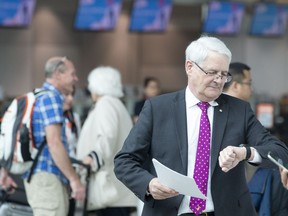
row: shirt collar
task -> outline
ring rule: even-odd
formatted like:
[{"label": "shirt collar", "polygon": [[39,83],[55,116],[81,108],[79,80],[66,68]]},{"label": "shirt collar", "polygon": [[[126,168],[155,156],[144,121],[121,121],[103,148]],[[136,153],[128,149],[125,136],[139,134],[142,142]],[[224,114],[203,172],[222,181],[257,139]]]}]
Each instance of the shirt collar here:
[{"label": "shirt collar", "polygon": [[[187,106],[189,108],[198,104],[200,101],[190,90],[187,85],[185,92],[186,107]],[[218,106],[219,104],[214,100],[209,102],[210,106]]]},{"label": "shirt collar", "polygon": [[64,100],[64,96],[63,95],[56,87],[51,84],[47,82],[44,82],[43,86],[41,87],[44,89],[46,89],[55,93],[60,96],[62,100]]}]

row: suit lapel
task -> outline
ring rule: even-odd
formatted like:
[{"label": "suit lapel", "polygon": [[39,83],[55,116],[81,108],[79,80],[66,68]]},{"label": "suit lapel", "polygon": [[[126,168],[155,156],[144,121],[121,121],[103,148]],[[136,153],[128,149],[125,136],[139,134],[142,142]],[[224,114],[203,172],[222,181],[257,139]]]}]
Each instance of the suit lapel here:
[{"label": "suit lapel", "polygon": [[215,101],[219,104],[214,109],[213,131],[212,137],[211,156],[211,174],[212,176],[215,169],[215,167],[218,162],[218,158],[222,141],[224,132],[227,122],[228,115],[229,109],[227,104],[225,100],[221,96]]},{"label": "suit lapel", "polygon": [[174,116],[174,120],[177,132],[177,141],[180,153],[182,165],[183,167],[183,173],[181,173],[187,175],[187,170],[188,156],[187,151],[188,153],[188,148],[187,127],[186,109],[185,96],[185,91],[183,90],[178,93],[175,98],[172,109],[173,109]]},{"label": "suit lapel", "polygon": [[[177,140],[180,153],[183,170],[183,174],[187,175],[188,155],[188,148],[187,125],[186,107],[185,98],[185,91],[183,90],[178,93],[175,97],[172,107],[174,118],[174,120],[177,132]],[[229,108],[225,100],[221,96],[216,100],[218,104],[214,109],[213,132],[212,136],[211,157],[211,173],[212,175],[218,162],[218,158],[225,129],[227,122]]]}]

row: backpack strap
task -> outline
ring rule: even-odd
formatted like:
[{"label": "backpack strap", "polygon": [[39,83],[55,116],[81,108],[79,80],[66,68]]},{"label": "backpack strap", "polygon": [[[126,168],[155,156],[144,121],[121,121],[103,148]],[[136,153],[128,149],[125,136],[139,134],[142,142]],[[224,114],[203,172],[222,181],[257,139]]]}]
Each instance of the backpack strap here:
[{"label": "backpack strap", "polygon": [[[27,181],[29,183],[31,180],[33,173],[38,161],[40,155],[45,145],[46,141],[46,137],[45,135],[44,139],[40,145],[38,149],[38,151],[34,159],[31,167],[30,170]],[[42,95],[43,95],[47,92],[50,91],[45,89],[40,88],[36,88],[32,90],[34,91],[33,92],[36,98],[37,98]],[[31,129],[32,131],[32,127],[31,125]],[[31,123],[32,125],[32,120]]]},{"label": "backpack strap", "polygon": [[40,145],[38,149],[38,151],[36,155],[34,160],[33,161],[28,177],[27,182],[30,183],[32,175],[33,175],[34,170],[36,166],[40,155],[45,145],[46,141],[46,137],[45,135],[44,139]]}]

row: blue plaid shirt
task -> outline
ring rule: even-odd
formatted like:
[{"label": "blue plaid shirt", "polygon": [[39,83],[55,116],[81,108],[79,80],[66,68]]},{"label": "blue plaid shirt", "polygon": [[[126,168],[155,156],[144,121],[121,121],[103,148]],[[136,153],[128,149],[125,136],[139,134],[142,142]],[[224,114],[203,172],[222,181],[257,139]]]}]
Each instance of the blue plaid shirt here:
[{"label": "blue plaid shirt", "polygon": [[[45,127],[49,125],[61,124],[61,139],[68,153],[68,147],[65,134],[65,120],[64,116],[63,107],[64,98],[60,92],[53,86],[45,81],[42,88],[50,91],[38,97],[35,104],[33,113],[32,118],[33,136],[35,144],[38,148],[43,141],[45,136]],[[56,165],[52,158],[52,156],[49,151],[47,143],[46,143],[38,159],[38,163],[34,170],[34,173],[41,172],[47,172],[55,174],[59,178],[62,183],[67,184],[68,180]],[[29,171],[24,174],[24,178],[27,178],[29,174]]]}]

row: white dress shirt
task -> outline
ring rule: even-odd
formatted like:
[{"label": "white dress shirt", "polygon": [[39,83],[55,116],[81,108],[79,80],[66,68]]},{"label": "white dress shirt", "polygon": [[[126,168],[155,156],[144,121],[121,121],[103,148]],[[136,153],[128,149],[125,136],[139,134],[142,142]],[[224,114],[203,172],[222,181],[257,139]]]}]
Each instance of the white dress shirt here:
[{"label": "white dress shirt", "polygon": [[[198,138],[200,125],[200,119],[202,111],[197,105],[200,101],[192,94],[188,87],[186,88],[185,97],[186,104],[187,122],[188,146],[188,167],[187,176],[193,178],[196,155],[198,142]],[[211,164],[211,159],[210,157],[209,171],[208,184],[207,193],[206,208],[203,212],[214,212],[214,207],[211,194],[211,168],[210,170]],[[182,201],[182,202],[178,211],[178,215],[186,213],[190,213],[192,212],[189,206],[190,200],[190,196],[185,196]],[[210,106],[207,111],[210,124],[211,132],[211,139],[212,137],[212,129],[214,113],[214,107],[219,105],[216,101],[209,102]],[[211,147],[211,141],[210,144]]]}]

